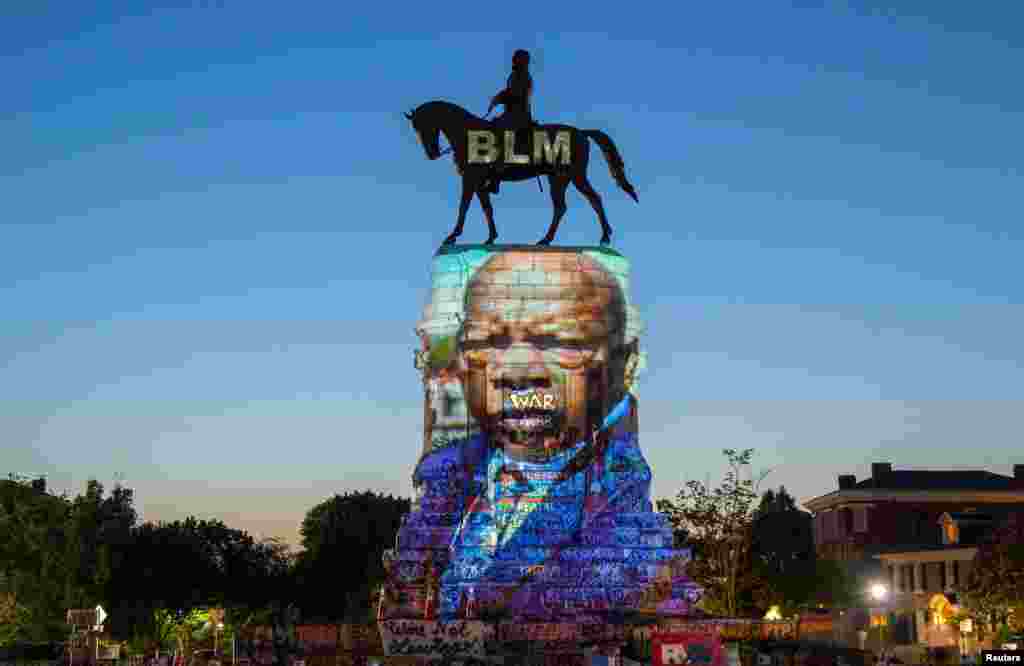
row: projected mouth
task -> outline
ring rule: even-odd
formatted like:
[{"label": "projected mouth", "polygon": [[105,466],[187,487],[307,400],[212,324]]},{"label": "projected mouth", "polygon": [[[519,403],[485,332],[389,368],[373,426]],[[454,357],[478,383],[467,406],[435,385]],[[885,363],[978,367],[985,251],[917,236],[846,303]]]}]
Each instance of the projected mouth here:
[{"label": "projected mouth", "polygon": [[560,427],[562,419],[560,413],[555,411],[531,409],[507,409],[502,412],[497,424],[499,429],[511,435],[522,434],[533,435],[538,434],[556,434]]},{"label": "projected mouth", "polygon": [[506,451],[514,456],[524,456],[529,459],[545,459],[560,448],[561,434],[566,417],[563,411],[560,397],[546,385],[534,387],[505,387],[502,411],[497,414],[492,422],[494,433],[505,447]]}]

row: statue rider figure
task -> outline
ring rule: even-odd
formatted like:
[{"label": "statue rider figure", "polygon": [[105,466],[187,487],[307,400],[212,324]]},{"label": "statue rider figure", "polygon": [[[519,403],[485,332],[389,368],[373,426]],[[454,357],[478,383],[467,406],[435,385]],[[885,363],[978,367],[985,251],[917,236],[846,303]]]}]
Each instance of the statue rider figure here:
[{"label": "statue rider figure", "polygon": [[[493,97],[488,110],[488,114],[499,104],[504,106],[504,113],[493,120],[499,131],[528,129],[536,125],[532,117],[530,105],[533,88],[533,81],[529,71],[530,54],[521,48],[514,53],[512,61],[512,72],[508,78],[505,89]],[[506,167],[500,158],[495,165],[496,169],[488,189],[492,193],[497,193],[502,170]],[[516,146],[521,145],[517,139]],[[498,154],[504,154],[503,149]]]}]

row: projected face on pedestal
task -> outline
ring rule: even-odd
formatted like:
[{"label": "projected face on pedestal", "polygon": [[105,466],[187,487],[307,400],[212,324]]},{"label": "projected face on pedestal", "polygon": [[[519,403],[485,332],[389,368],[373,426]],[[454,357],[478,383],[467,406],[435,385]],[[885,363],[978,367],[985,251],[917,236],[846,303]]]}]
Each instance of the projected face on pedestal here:
[{"label": "projected face on pedestal", "polygon": [[462,352],[459,373],[471,414],[488,435],[492,444],[504,448],[507,455],[524,460],[541,460],[589,436],[605,416],[610,401],[621,391],[621,345],[626,315],[621,290],[614,277],[591,258],[577,254],[509,252],[493,256],[473,277],[468,286],[465,307],[466,317],[459,346]]}]

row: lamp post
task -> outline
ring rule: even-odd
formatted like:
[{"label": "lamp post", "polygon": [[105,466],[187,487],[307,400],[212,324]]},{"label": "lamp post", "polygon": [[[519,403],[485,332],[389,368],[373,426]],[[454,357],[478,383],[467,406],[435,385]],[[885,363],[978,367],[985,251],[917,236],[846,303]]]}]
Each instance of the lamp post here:
[{"label": "lamp post", "polygon": [[[888,588],[883,584],[879,582],[874,582],[869,589],[869,593],[872,599],[878,604],[883,605],[888,597]],[[886,613],[886,619],[884,624],[880,625],[879,629],[880,633],[880,650],[884,659],[886,655],[886,646],[888,617]]]}]

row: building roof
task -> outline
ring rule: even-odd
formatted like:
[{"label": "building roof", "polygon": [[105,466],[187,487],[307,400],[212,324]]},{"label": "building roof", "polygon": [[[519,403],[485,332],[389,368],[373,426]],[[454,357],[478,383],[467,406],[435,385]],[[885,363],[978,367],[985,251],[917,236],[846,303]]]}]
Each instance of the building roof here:
[{"label": "building roof", "polygon": [[994,516],[988,513],[964,512],[950,512],[942,515],[944,516],[948,515],[954,521],[967,523],[968,522],[990,522],[994,521]]},{"label": "building roof", "polygon": [[880,478],[871,477],[858,482],[854,488],[859,489],[930,490],[1015,490],[1024,489],[1024,484],[1020,480],[986,471],[973,471],[892,470],[883,474]]},{"label": "building roof", "polygon": [[1013,465],[1013,476],[1006,476],[983,470],[893,470],[891,463],[872,463],[870,477],[858,481],[854,475],[844,474],[838,476],[839,486],[835,491],[802,501],[803,506],[813,512],[839,507],[845,504],[925,502],[952,504],[959,504],[963,507],[985,506],[986,510],[998,505],[1024,507],[1024,465]]}]

